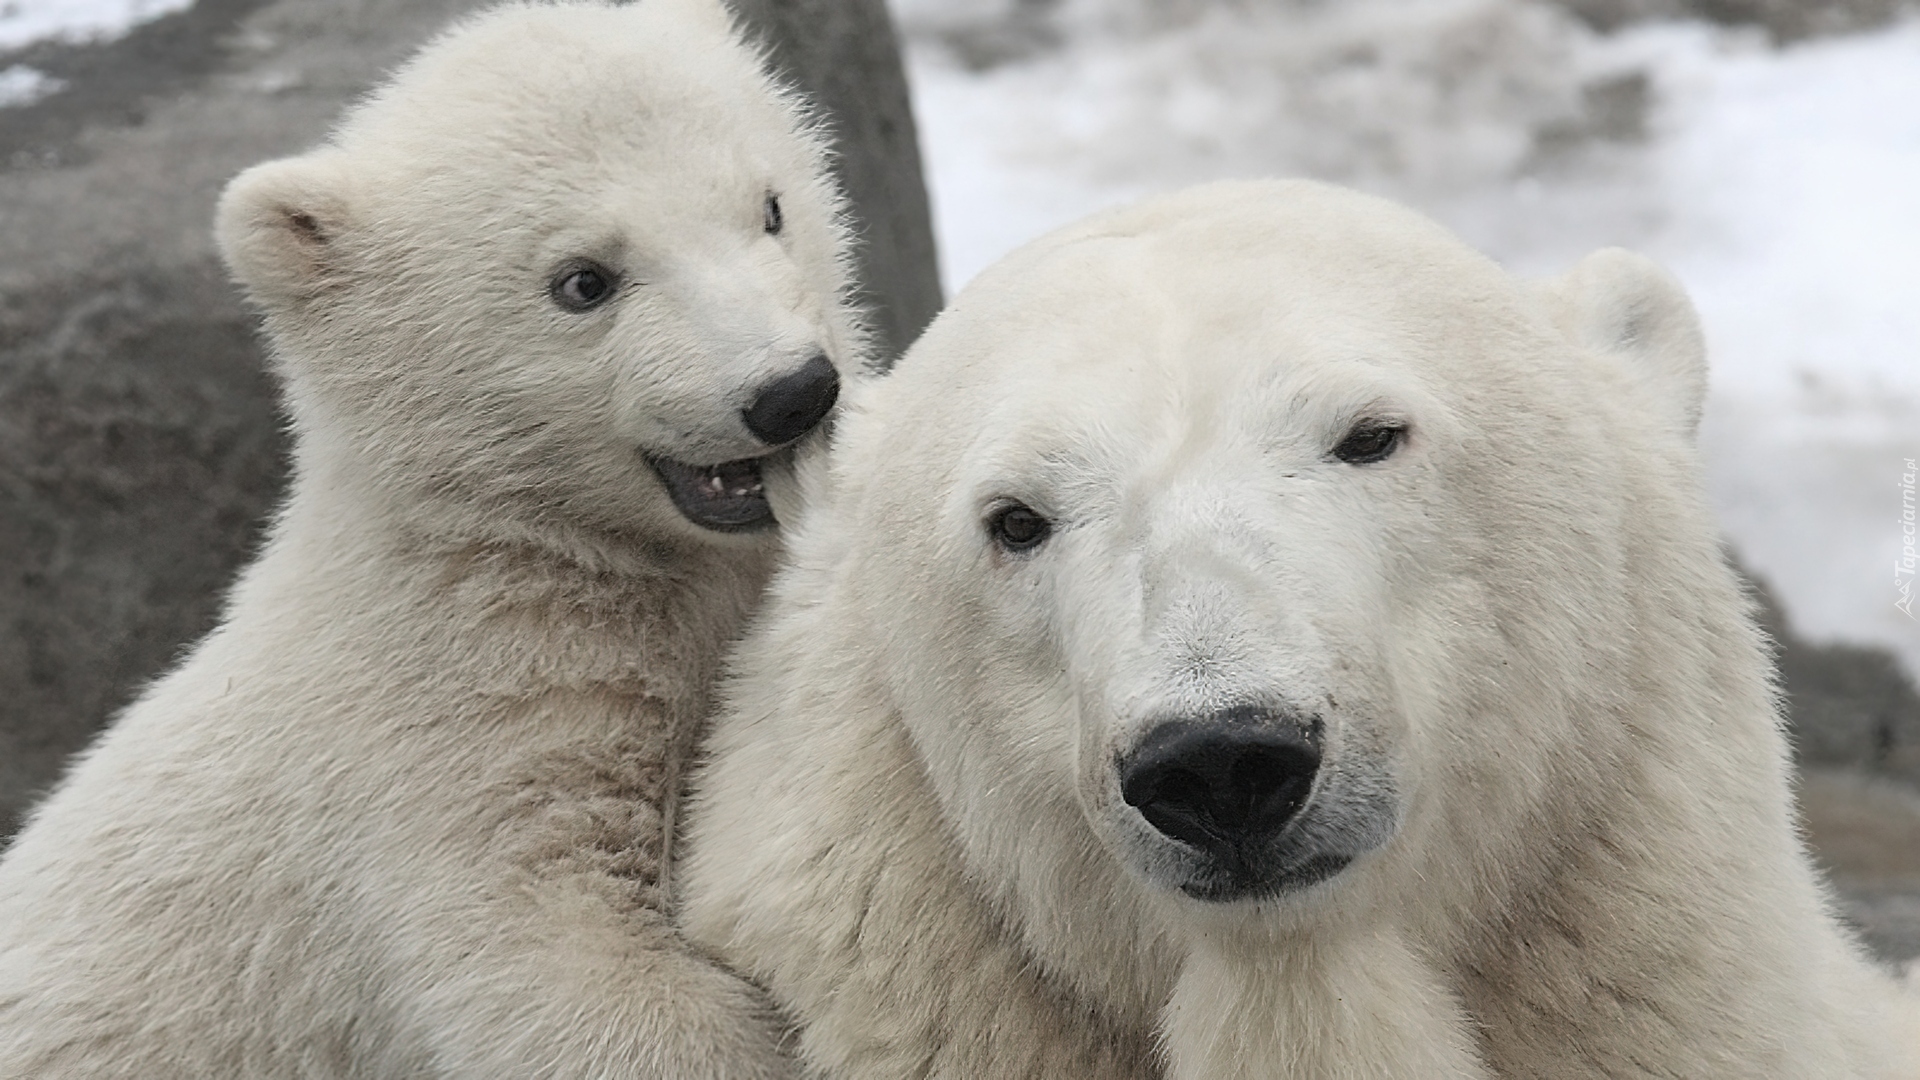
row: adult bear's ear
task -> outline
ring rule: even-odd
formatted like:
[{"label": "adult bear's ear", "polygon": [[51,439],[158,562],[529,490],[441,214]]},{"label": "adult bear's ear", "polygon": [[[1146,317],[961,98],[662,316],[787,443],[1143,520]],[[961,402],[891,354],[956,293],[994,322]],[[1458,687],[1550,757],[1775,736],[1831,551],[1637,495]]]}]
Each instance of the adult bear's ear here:
[{"label": "adult bear's ear", "polygon": [[1578,345],[1617,361],[1665,411],[1672,429],[1692,439],[1700,419],[1708,382],[1704,339],[1695,309],[1678,281],[1648,258],[1613,247],[1587,255],[1570,271],[1544,286],[1556,322]]},{"label": "adult bear's ear", "polygon": [[348,253],[343,242],[352,224],[347,172],[339,152],[323,150],[308,155],[272,161],[250,168],[231,181],[223,192],[216,213],[216,238],[229,270],[257,304],[273,305],[311,300],[343,283],[349,274]]}]

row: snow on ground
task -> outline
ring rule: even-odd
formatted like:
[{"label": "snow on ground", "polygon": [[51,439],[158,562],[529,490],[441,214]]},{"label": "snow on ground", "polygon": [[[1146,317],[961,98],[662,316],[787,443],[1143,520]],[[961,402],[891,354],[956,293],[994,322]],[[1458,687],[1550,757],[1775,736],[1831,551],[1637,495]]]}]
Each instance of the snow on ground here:
[{"label": "snow on ground", "polygon": [[[0,55],[46,40],[66,42],[100,42],[118,38],[139,23],[191,6],[193,0],[0,0]],[[0,69],[0,108],[28,106],[65,88],[67,83],[29,66],[16,64]]]},{"label": "snow on ground", "polygon": [[1742,560],[1774,585],[1798,631],[1813,639],[1889,646],[1920,675],[1920,624],[1895,608],[1903,462],[1920,450],[1920,24],[1775,50],[1754,32],[1680,24],[1601,36],[1538,0],[1213,0],[892,0],[904,37],[949,291],[1007,250],[1051,227],[1149,192],[1222,176],[1311,175],[1387,194],[1425,209],[1522,274],[1553,274],[1596,246],[1619,243],[1655,255],[1685,281],[1701,311],[1713,353],[1713,388],[1702,438],[1715,506]]},{"label": "snow on ground", "polygon": [[134,26],[158,16],[190,7],[193,0],[0,0],[0,51],[10,51],[44,39],[55,39],[72,42],[109,40],[121,36]]},{"label": "snow on ground", "polygon": [[28,105],[64,87],[66,83],[31,67],[15,64],[0,70],[0,108]]},{"label": "snow on ground", "polygon": [[1805,46],[1779,54],[1750,49],[1722,53],[1693,42],[1660,54],[1676,100],[1658,156],[1672,219],[1651,247],[1687,282],[1702,310],[1716,361],[1715,398],[1703,436],[1715,499],[1726,527],[1747,560],[1776,584],[1796,622],[1814,637],[1875,641],[1893,647],[1920,673],[1920,624],[1895,607],[1903,460],[1920,456],[1920,23],[1875,35]]}]

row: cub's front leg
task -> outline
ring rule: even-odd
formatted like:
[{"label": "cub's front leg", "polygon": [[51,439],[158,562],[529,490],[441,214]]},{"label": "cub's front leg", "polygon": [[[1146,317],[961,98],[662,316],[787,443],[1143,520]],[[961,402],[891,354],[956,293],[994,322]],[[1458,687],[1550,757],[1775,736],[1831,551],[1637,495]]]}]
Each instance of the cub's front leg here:
[{"label": "cub's front leg", "polygon": [[1492,1074],[1477,1060],[1470,1022],[1461,1006],[1439,978],[1390,928],[1356,929],[1342,936],[1294,941],[1276,949],[1270,942],[1239,948],[1233,942],[1207,937],[1197,939],[1161,1021],[1171,1080],[1491,1080]]},{"label": "cub's front leg", "polygon": [[559,1080],[624,1077],[636,1080],[798,1080],[800,1066],[782,1047],[782,1027],[763,992],[693,953],[665,929],[651,940],[610,918],[600,927],[575,924],[570,935],[543,952],[531,937],[521,941],[533,947],[500,956],[502,941],[466,943],[486,969],[468,968],[421,995],[421,1007],[434,1016],[432,1056],[439,1074],[451,1077],[544,1077]]},{"label": "cub's front leg", "polygon": [[[435,837],[416,823],[388,849],[410,853],[404,865],[377,879],[390,920],[383,932],[396,975],[410,982],[395,999],[412,1012],[400,1030],[424,1033],[435,1075],[458,1077],[626,1078],[630,1080],[796,1080],[800,1067],[787,1048],[785,1024],[762,990],[690,947],[672,923],[662,882],[664,847],[662,739],[577,737],[497,763],[499,771],[477,800],[452,793],[452,803],[417,808],[406,823],[461,820]],[[535,716],[525,728],[558,729],[560,718]],[[568,716],[591,715],[577,703]]]}]

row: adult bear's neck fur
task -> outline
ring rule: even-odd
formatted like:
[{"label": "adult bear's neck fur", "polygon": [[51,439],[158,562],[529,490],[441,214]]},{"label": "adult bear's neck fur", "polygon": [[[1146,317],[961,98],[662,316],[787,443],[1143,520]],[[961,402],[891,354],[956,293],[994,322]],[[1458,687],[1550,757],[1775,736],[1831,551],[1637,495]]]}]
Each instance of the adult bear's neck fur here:
[{"label": "adult bear's neck fur", "polygon": [[[1859,974],[1835,971],[1831,959],[1851,951],[1838,941],[1795,824],[1787,748],[1760,653],[1766,649],[1732,569],[1714,560],[1667,558],[1669,547],[1714,544],[1711,523],[1696,509],[1642,505],[1638,512],[1667,516],[1669,528],[1627,550],[1623,577],[1632,626],[1611,659],[1610,696],[1586,698],[1572,724],[1583,743],[1563,748],[1553,769],[1588,774],[1547,788],[1587,795],[1536,809],[1557,824],[1540,832],[1558,841],[1517,864],[1512,894],[1469,930],[1454,977],[1482,1034],[1487,1063],[1501,1076],[1612,1077],[1648,1073],[1650,1061],[1677,1075],[1873,1075],[1844,1064],[1861,1049],[1845,1045]],[[1671,586],[1676,567],[1704,567],[1719,580]]]}]

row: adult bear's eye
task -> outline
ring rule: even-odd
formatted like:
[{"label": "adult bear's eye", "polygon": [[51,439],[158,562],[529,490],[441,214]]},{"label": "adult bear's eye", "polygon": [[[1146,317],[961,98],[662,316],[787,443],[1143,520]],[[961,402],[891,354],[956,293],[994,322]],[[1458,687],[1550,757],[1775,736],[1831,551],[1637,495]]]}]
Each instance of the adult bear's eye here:
[{"label": "adult bear's eye", "polygon": [[1407,428],[1404,424],[1374,420],[1364,420],[1354,426],[1333,451],[1334,456],[1344,462],[1357,465],[1375,463],[1392,455],[1400,446]]},{"label": "adult bear's eye", "polygon": [[784,219],[780,203],[777,195],[768,193],[765,197],[763,208],[763,217],[764,231],[769,235],[777,235],[782,231]]},{"label": "adult bear's eye", "polygon": [[987,523],[989,531],[995,543],[1010,553],[1022,553],[1036,548],[1049,537],[1053,525],[1044,517],[1024,504],[1012,503],[1000,508],[990,516]]},{"label": "adult bear's eye", "polygon": [[569,264],[556,274],[550,285],[550,294],[554,302],[564,309],[575,312],[583,312],[603,303],[615,293],[615,278],[612,272],[599,264],[588,261],[576,261]]}]

